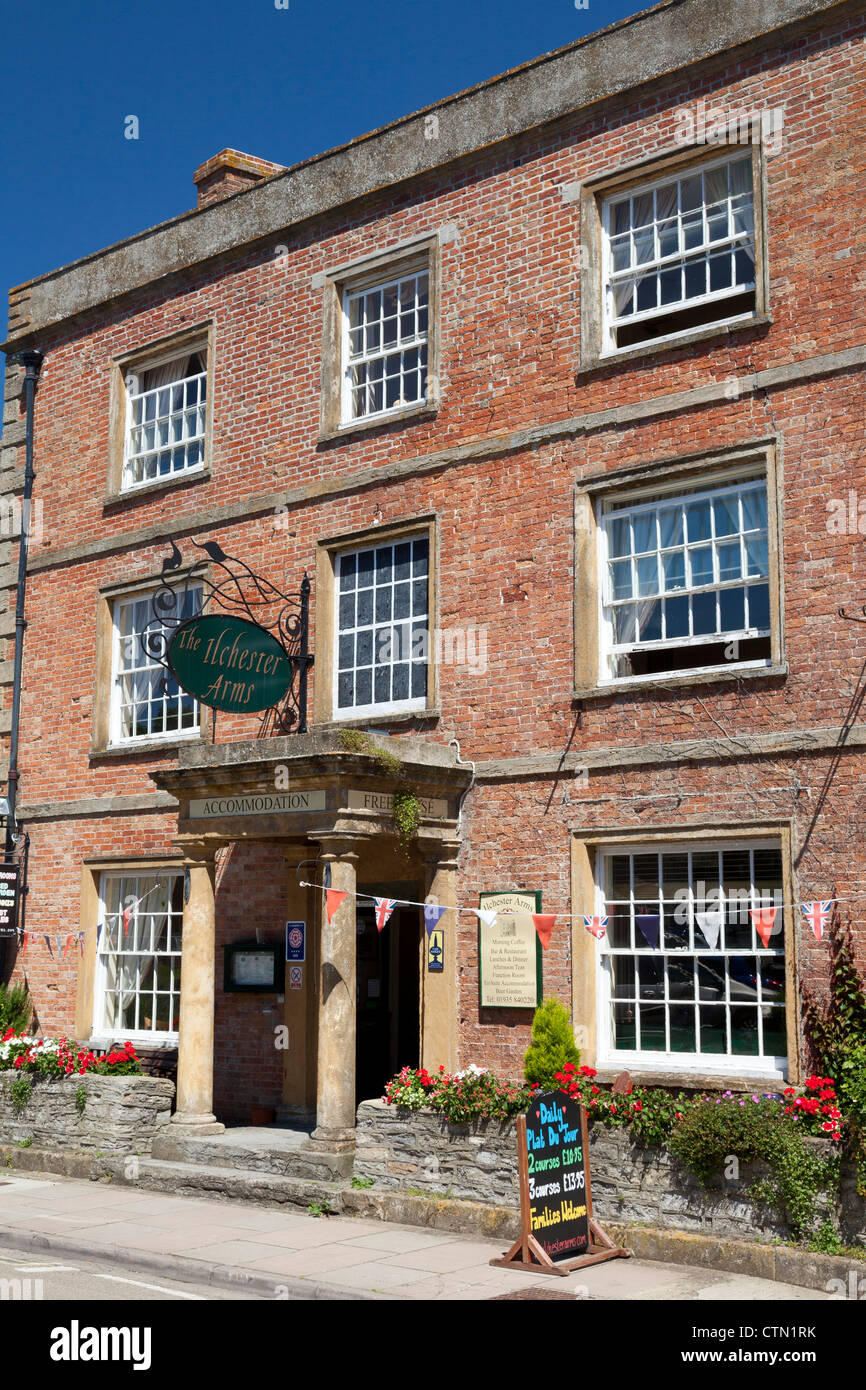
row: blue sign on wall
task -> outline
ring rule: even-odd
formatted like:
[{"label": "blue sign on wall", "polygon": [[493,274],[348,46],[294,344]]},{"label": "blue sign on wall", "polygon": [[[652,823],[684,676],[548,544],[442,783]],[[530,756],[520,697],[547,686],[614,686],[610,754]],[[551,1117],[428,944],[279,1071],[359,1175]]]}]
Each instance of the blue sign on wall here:
[{"label": "blue sign on wall", "polygon": [[294,963],[305,961],[305,948],[306,926],[305,921],[287,921],[286,926],[286,961]]}]

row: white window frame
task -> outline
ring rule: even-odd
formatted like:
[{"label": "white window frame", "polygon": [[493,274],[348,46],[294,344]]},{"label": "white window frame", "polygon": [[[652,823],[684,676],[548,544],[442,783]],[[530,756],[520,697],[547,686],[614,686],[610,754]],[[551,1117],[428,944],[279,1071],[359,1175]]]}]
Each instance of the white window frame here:
[{"label": "white window frame", "polygon": [[[107,939],[107,916],[108,885],[110,881],[130,882],[135,886],[142,880],[153,879],[182,880],[184,872],[156,866],[150,870],[144,866],[134,869],[105,871],[100,874],[99,889],[99,936],[96,953],[93,999],[93,1038],[144,1043],[176,1044],[179,1036],[180,990],[170,991],[176,1000],[175,1027],[169,1030],[110,1028],[105,1020],[105,1011],[107,988],[107,959],[110,954],[121,954],[103,950]],[[180,969],[183,952],[171,950],[166,952],[127,952],[150,959],[160,956],[172,958]],[[146,898],[135,911],[130,922],[130,933],[135,933],[140,915],[149,914]],[[139,896],[136,886],[125,895],[128,900]],[[136,994],[140,994],[140,973],[137,973]],[[170,886],[168,896],[169,912],[173,890]],[[122,906],[120,931],[122,940]],[[182,932],[183,915],[181,911],[180,920]]]},{"label": "white window frame", "polygon": [[[772,616],[775,599],[773,568],[770,557],[770,535],[772,527],[770,513],[770,487],[766,468],[753,468],[713,474],[712,482],[701,488],[694,486],[696,479],[680,478],[652,488],[643,487],[633,492],[606,493],[598,498],[596,505],[596,523],[598,539],[597,600],[598,608],[599,658],[598,686],[617,686],[649,681],[668,682],[695,675],[736,670],[761,670],[773,666],[772,649],[767,657],[743,661],[726,661],[721,664],[692,666],[645,674],[611,675],[610,663],[619,650],[614,642],[613,603],[609,598],[609,521],[616,513],[610,509],[612,503],[624,503],[630,508],[652,510],[681,501],[711,499],[726,488],[759,484],[764,486],[767,508],[768,573],[765,580],[769,595],[770,627],[660,640],[654,642],[632,644],[630,650],[664,650],[693,646],[696,652],[706,645],[768,638],[772,645]],[[671,591],[670,597],[744,586],[745,580],[717,581],[714,546],[714,579],[712,584]]]},{"label": "white window frame", "polygon": [[[664,959],[669,955],[675,959],[694,960],[698,954],[721,959],[745,955],[786,960],[784,917],[779,946],[764,949],[752,925],[756,947],[712,950],[705,948],[666,952],[662,947],[622,948],[617,952],[611,946],[608,934],[601,940],[596,954],[597,1048],[597,1067],[636,1072],[675,1071],[687,1075],[751,1076],[773,1082],[786,1081],[788,1074],[788,1057],[747,1054],[695,1053],[614,1049],[612,1041],[611,1008],[612,990],[612,957],[616,954]],[[644,854],[690,854],[689,920],[695,922],[691,909],[694,902],[691,854],[752,850],[784,850],[778,838],[758,838],[728,839],[721,837],[716,840],[675,840],[664,842],[606,844],[597,850],[595,858],[595,913],[605,915],[607,900],[605,886],[607,859],[617,856],[638,856]],[[753,881],[750,885],[751,906],[773,906],[773,900],[755,894]],[[786,998],[784,1005],[778,1007],[787,1028],[787,1012],[790,1001]],[[734,1004],[728,999],[725,1003],[727,1019]],[[671,1001],[666,997],[659,1003],[687,1003],[691,1001]],[[696,1036],[699,1046],[701,1030],[697,1027]],[[761,1001],[755,1007],[760,1018]],[[779,908],[784,914],[792,909]]]},{"label": "white window frame", "polygon": [[[334,618],[332,707],[334,720],[352,720],[365,717],[426,711],[428,707],[428,699],[433,668],[431,645],[430,617],[431,613],[433,553],[429,530],[394,536],[381,542],[371,542],[346,548],[336,553],[334,564]],[[411,696],[404,700],[349,706],[342,709],[339,704],[339,643],[341,634],[339,613],[341,568],[343,560],[367,551],[377,552],[407,543],[411,546],[420,539],[428,542],[427,579],[427,606],[425,620],[427,634],[426,685],[424,696]],[[406,623],[412,624],[419,620],[417,615],[411,615],[407,618],[384,620],[376,620],[374,598],[373,639],[375,644],[375,628],[379,625]],[[373,694],[375,687],[375,673],[373,679]]]},{"label": "white window frame", "polygon": [[[599,358],[606,358],[648,349],[724,325],[734,325],[752,320],[757,312],[759,264],[757,220],[759,203],[755,186],[755,167],[751,159],[751,146],[746,146],[736,152],[730,151],[714,159],[668,169],[642,184],[612,190],[603,196],[601,211],[602,287],[602,345]],[[682,180],[740,160],[751,161],[751,200],[753,224],[751,234],[733,233],[723,242],[713,243],[706,240],[706,202],[703,206],[704,238],[701,247],[689,248],[688,256],[709,255],[739,241],[750,241],[753,256],[754,276],[750,284],[713,291],[617,319],[614,313],[611,212],[615,203],[651,192],[672,182]],[[653,336],[620,346],[616,342],[616,328],[650,321],[681,311],[685,312],[711,302],[720,304],[720,317],[695,324],[666,335]],[[724,315],[724,301],[751,291],[755,294],[755,305],[742,314]],[[673,265],[683,260],[687,254],[679,251],[664,260],[655,255],[649,265],[663,265],[667,259]],[[616,272],[619,279],[635,275],[636,266],[626,272]]]},{"label": "white window frame", "polygon": [[[152,599],[157,589],[151,586],[145,589],[128,591],[113,597],[110,601],[111,617],[111,679],[109,721],[109,746],[132,748],[157,742],[173,742],[201,738],[201,705],[194,700],[195,722],[191,727],[128,735],[121,734],[121,713],[120,684],[122,675],[121,668],[121,642],[126,640],[121,631],[121,612],[126,606]],[[190,585],[190,593],[200,586]],[[163,669],[156,663],[152,663],[155,669]]]},{"label": "white window frame", "polygon": [[[431,358],[432,273],[428,256],[388,274],[383,268],[374,274],[345,282],[341,292],[341,403],[340,418],[341,428],[356,427],[370,421],[382,420],[426,407],[430,403],[431,387]],[[353,360],[351,354],[350,321],[351,301],[358,296],[384,290],[422,276],[427,276],[427,323],[425,331],[405,343],[400,342],[386,349],[380,344],[381,351]],[[412,400],[400,400],[379,410],[354,415],[352,375],[354,367],[360,362],[381,360],[401,352],[424,349],[425,393]],[[415,301],[417,313],[417,282]]]},{"label": "white window frame", "polygon": [[[124,413],[123,453],[120,480],[120,492],[124,495],[199,474],[206,469],[209,385],[208,380],[208,346],[207,343],[173,350],[142,361],[123,373],[125,408]],[[134,401],[164,390],[187,384],[198,380],[198,400],[194,406],[170,412],[169,419],[195,411],[200,418],[199,427],[195,433],[175,442],[174,447],[186,446],[196,442],[200,443],[200,457],[197,463],[131,482],[129,475],[134,459],[147,457],[172,446],[168,444],[132,456],[131,449]],[[140,388],[141,380],[147,372],[195,354],[204,359],[204,370],[171,384],[171,387],[156,387],[144,393]]]}]

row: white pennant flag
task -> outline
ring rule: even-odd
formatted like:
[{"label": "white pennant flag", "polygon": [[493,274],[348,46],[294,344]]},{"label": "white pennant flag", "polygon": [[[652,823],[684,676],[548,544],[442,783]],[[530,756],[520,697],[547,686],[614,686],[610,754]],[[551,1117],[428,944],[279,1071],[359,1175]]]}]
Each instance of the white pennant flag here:
[{"label": "white pennant flag", "polygon": [[470,909],[480,920],[484,925],[489,927],[493,925],[496,919],[498,914],[497,910],[487,909]]},{"label": "white pennant flag", "polygon": [[695,917],[702,932],[711,949],[716,949],[719,939],[720,931],[724,921],[724,907],[720,905],[709,909],[695,911]]}]

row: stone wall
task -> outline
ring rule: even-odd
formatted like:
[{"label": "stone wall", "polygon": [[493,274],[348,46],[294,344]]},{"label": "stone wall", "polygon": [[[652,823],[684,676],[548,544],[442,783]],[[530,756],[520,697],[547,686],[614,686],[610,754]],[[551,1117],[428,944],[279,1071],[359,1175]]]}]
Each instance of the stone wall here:
[{"label": "stone wall", "polygon": [[[354,1176],[372,1178],[377,1187],[409,1190],[518,1207],[516,1131],[513,1122],[479,1122],[454,1126],[435,1114],[392,1109],[382,1101],[366,1101],[358,1107]],[[638,1223],[741,1239],[788,1239],[791,1232],[772,1209],[754,1204],[746,1195],[750,1185],[767,1171],[763,1166],[741,1164],[738,1180],[719,1179],[717,1185],[706,1189],[663,1148],[644,1148],[632,1141],[624,1130],[590,1126],[591,1181],[594,1213],[601,1222]],[[863,1205],[850,1190],[842,1225],[851,1240],[864,1228]]]},{"label": "stone wall", "polygon": [[[0,1070],[0,1144],[19,1144],[30,1139],[35,1148],[57,1151],[93,1151],[118,1154],[149,1154],[156,1131],[169,1122],[175,1087],[169,1080],[145,1076],[112,1077],[93,1074],[60,1079],[29,1074],[33,1092],[21,1109],[14,1108],[9,1091],[19,1072]],[[83,1112],[79,1114],[75,1097],[81,1085],[87,1094]]]}]

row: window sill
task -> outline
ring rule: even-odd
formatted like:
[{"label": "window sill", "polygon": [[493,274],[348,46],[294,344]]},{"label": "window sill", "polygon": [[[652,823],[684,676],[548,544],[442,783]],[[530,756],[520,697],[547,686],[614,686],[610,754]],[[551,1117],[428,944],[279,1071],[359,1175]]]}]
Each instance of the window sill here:
[{"label": "window sill", "polygon": [[772,313],[768,311],[753,315],[746,319],[736,323],[710,325],[685,332],[680,336],[655,342],[651,341],[625,349],[604,354],[595,354],[579,364],[575,374],[577,381],[583,376],[622,364],[632,364],[665,352],[669,353],[688,346],[771,325],[774,321]]},{"label": "window sill", "polygon": [[595,1081],[611,1085],[626,1069],[634,1085],[640,1087],[661,1087],[703,1091],[730,1091],[752,1093],[760,1086],[770,1090],[787,1084],[787,1080],[776,1075],[739,1073],[733,1072],[727,1074],[719,1072],[702,1073],[698,1072],[642,1069],[631,1065],[616,1066],[609,1064],[600,1064]]},{"label": "window sill", "polygon": [[113,508],[121,504],[132,503],[141,498],[149,498],[156,494],[160,494],[170,489],[187,484],[192,485],[211,480],[210,465],[172,475],[137,487],[116,491],[109,490],[103,498],[103,509]]},{"label": "window sill", "polygon": [[434,400],[400,410],[357,420],[329,429],[319,429],[318,444],[332,443],[342,439],[350,439],[360,433],[367,433],[396,426],[400,427],[427,418],[435,418],[439,410],[439,400]]},{"label": "window sill", "polygon": [[198,730],[193,733],[181,736],[135,741],[127,743],[102,746],[92,746],[89,755],[90,759],[119,758],[137,755],[141,753],[152,753],[175,749],[182,745],[202,740],[202,732]]},{"label": "window sill", "polygon": [[312,728],[315,732],[337,731],[344,728],[352,728],[364,730],[370,728],[385,728],[392,725],[407,725],[419,722],[437,723],[442,716],[439,708],[428,707],[414,711],[397,712],[390,714],[371,714],[365,717],[313,721]]},{"label": "window sill", "polygon": [[648,677],[617,681],[583,688],[576,687],[572,692],[572,701],[601,700],[607,697],[633,693],[642,694],[660,690],[667,691],[673,687],[677,690],[695,685],[703,685],[746,680],[776,679],[787,677],[789,670],[787,662],[758,667],[733,666],[729,669],[692,673],[688,675],[679,675],[676,671]]},{"label": "window sill", "polygon": [[155,1036],[137,1034],[127,1031],[114,1034],[105,1034],[95,1035],[86,1040],[85,1045],[92,1050],[108,1050],[123,1044],[128,1039],[132,1041],[138,1054],[144,1051],[177,1052],[179,1034]]}]

